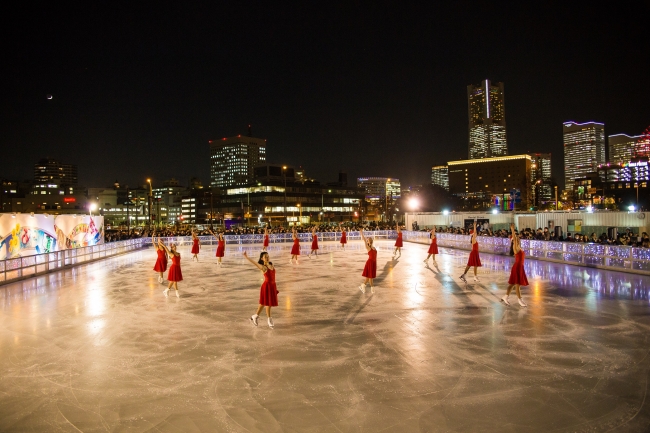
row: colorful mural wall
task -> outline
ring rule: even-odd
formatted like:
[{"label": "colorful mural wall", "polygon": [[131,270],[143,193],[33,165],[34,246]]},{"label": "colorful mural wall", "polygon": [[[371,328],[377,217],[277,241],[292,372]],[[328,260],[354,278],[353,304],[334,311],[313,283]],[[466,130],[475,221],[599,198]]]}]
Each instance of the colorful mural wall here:
[{"label": "colorful mural wall", "polygon": [[5,259],[44,253],[104,243],[104,222],[102,216],[77,215],[62,215],[56,216],[41,214],[0,214],[0,260]]}]

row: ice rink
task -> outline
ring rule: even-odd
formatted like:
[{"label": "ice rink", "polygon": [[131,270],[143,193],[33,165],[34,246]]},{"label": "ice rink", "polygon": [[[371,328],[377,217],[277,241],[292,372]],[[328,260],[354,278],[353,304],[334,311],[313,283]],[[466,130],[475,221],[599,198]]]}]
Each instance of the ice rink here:
[{"label": "ice rink", "polygon": [[[179,284],[180,296],[165,298],[153,270],[155,250],[149,249],[0,287],[0,432],[569,432],[650,432],[650,399],[647,394],[650,368],[650,277],[527,260],[526,269],[531,285],[522,291],[529,308],[501,304],[513,258],[483,254],[478,283],[459,281],[469,252],[441,248],[437,266],[424,267],[427,246],[406,242],[401,259],[391,260],[392,241],[379,241],[377,293],[360,293],[361,273],[367,254],[360,241],[353,241],[344,252],[334,243],[321,243],[321,256],[311,259],[301,256],[300,265],[289,265],[289,244],[270,247],[270,257],[276,265],[280,305],[272,310],[276,329],[268,329],[264,312],[256,329],[249,321],[257,306],[262,274],[242,258],[242,248],[228,244],[223,268],[216,267],[215,246],[202,249],[199,263],[190,261],[189,247],[181,249],[184,280]],[[257,259],[260,247],[253,245],[246,250]]]}]

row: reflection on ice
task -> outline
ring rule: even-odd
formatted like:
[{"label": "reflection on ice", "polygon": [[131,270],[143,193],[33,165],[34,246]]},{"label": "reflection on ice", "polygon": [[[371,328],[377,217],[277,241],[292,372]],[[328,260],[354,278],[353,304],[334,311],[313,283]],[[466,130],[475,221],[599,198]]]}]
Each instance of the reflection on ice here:
[{"label": "reflection on ice", "polygon": [[480,283],[459,281],[469,253],[442,248],[435,265],[424,266],[427,246],[407,243],[398,261],[391,258],[393,241],[378,241],[377,293],[362,295],[357,288],[367,253],[357,240],[343,251],[337,243],[322,242],[319,258],[301,257],[300,265],[289,265],[289,245],[272,245],[270,254],[277,267],[279,306],[273,309],[275,328],[269,329],[263,312],[258,328],[251,325],[249,318],[257,306],[261,274],[242,260],[242,250],[257,254],[260,246],[228,245],[223,268],[215,266],[214,249],[201,250],[199,263],[189,261],[189,247],[181,249],[184,280],[179,285],[181,297],[164,298],[152,268],[155,252],[147,250],[4,286],[0,290],[0,431],[119,431],[123,430],[232,431],[487,431],[522,430],[534,432],[611,430],[642,431],[650,424],[650,407],[645,399],[650,361],[647,351],[649,277],[526,259],[530,286],[522,289],[529,308],[501,304],[513,258],[481,254]]}]

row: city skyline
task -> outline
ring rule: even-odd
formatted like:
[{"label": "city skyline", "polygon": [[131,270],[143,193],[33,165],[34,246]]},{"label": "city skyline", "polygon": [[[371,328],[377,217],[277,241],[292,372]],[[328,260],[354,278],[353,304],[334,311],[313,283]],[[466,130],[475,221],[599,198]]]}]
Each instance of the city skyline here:
[{"label": "city skyline", "polygon": [[[28,178],[35,157],[49,156],[78,166],[80,185],[141,184],[148,177],[159,183],[173,177],[185,180],[197,176],[208,186],[210,175],[206,142],[216,137],[244,135],[248,124],[253,126],[253,136],[268,138],[267,161],[274,163],[308,167],[311,176],[324,182],[334,181],[339,170],[347,171],[351,179],[363,176],[395,176],[406,185],[426,183],[433,166],[467,157],[467,86],[489,78],[508,87],[508,154],[553,153],[553,176],[560,185],[563,178],[562,125],[566,121],[606,123],[608,134],[639,134],[650,124],[649,93],[636,59],[644,46],[642,29],[623,25],[646,8],[581,9],[576,6],[497,8],[462,2],[450,5],[365,7],[355,4],[318,8],[309,5],[218,6],[202,11],[155,12],[135,7],[120,12],[95,6],[73,11],[19,6],[10,12],[14,19],[5,30],[6,61],[3,70],[8,78],[2,106],[0,142],[10,163],[2,170],[2,178],[21,180]],[[227,18],[216,33],[208,24],[215,12]],[[244,19],[249,30],[237,38],[230,37],[239,26],[237,17]],[[498,44],[480,38],[489,28]],[[549,35],[547,28],[559,28],[564,31]],[[574,21],[577,8],[584,20]],[[606,15],[612,20],[605,25],[600,18]],[[481,13],[466,15],[468,7]]]}]

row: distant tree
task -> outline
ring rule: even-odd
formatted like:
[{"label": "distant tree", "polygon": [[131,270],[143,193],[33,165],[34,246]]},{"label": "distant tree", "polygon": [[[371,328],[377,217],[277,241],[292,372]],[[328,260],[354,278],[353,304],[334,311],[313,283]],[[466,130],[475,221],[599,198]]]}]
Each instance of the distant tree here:
[{"label": "distant tree", "polygon": [[441,186],[428,184],[423,187],[419,194],[420,208],[423,211],[440,212],[446,209],[449,210],[456,210],[461,207],[462,200],[451,194]]}]

